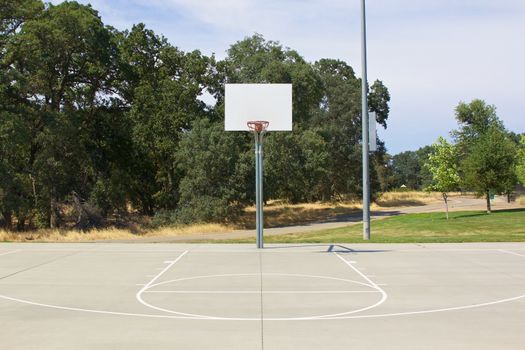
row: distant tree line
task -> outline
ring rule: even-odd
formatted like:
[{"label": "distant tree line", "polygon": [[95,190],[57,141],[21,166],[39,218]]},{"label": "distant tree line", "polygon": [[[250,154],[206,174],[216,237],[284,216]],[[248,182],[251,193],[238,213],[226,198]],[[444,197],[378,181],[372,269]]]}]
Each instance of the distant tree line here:
[{"label": "distant tree line", "polygon": [[[255,34],[232,45],[223,61],[196,51],[184,52],[141,24],[134,25],[130,30],[120,31],[104,24],[94,8],[73,2],[65,2],[55,6],[36,0],[0,0],[0,225],[9,229],[60,227],[68,223],[83,228],[132,213],[154,216],[161,222],[227,221],[237,216],[242,208],[254,202],[253,140],[251,134],[223,132],[224,83],[292,83],[294,132],[288,133],[269,133],[265,150],[265,196],[294,202],[338,199],[359,196],[361,192],[361,138],[360,81],[349,64],[339,60],[323,59],[310,64],[297,52]],[[377,122],[387,128],[389,93],[381,81],[375,81],[369,88],[369,110],[377,112]],[[385,170],[389,164],[384,143],[379,140],[379,150],[372,156],[372,186],[377,191],[385,187]],[[426,180],[415,178],[406,183],[423,186]],[[217,102],[211,105],[203,102],[204,94]],[[411,168],[412,159],[398,161]]]},{"label": "distant tree line", "polygon": [[447,193],[453,191],[473,191],[479,196],[486,197],[487,211],[491,211],[490,197],[496,194],[502,194],[510,196],[519,183],[525,185],[525,134],[519,135],[507,130],[497,115],[495,106],[486,104],[483,100],[476,99],[468,103],[460,102],[455,110],[455,116],[459,127],[451,132],[452,144],[441,137],[435,144],[421,148],[415,152],[411,151],[403,152],[392,157],[387,166],[390,170],[390,185],[395,188],[404,185],[412,189],[424,189],[442,192],[446,205],[447,201]]}]

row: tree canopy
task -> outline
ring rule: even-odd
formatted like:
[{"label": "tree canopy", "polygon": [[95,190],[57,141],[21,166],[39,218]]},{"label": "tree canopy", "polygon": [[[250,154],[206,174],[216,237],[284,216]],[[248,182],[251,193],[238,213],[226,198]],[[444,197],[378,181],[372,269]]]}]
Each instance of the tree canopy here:
[{"label": "tree canopy", "polygon": [[[99,216],[113,222],[126,219],[129,214],[157,215],[164,222],[228,221],[244,207],[253,203],[253,140],[248,134],[223,132],[224,84],[232,82],[253,83],[293,83],[293,133],[270,133],[267,138],[265,169],[265,194],[267,199],[276,198],[293,202],[325,200],[359,196],[361,190],[360,147],[360,81],[346,62],[330,59],[308,62],[296,51],[256,34],[232,44],[223,60],[205,56],[200,51],[184,52],[140,22],[128,30],[120,31],[103,23],[96,9],[72,1],[53,5],[36,0],[1,1],[0,8],[0,225],[10,228],[58,227],[66,225],[82,228],[102,222],[85,216]],[[377,112],[377,121],[386,127],[389,110],[389,92],[381,81],[371,84],[369,93],[370,109]],[[383,169],[387,158],[384,143],[380,141],[380,149],[373,157],[374,168]],[[206,104],[204,94],[210,94],[216,103]],[[378,175],[373,170],[372,183],[379,184]]]},{"label": "tree canopy", "polygon": [[520,141],[519,147],[517,155],[517,167],[516,172],[518,179],[519,180],[521,184],[525,186],[525,135],[522,135]]}]

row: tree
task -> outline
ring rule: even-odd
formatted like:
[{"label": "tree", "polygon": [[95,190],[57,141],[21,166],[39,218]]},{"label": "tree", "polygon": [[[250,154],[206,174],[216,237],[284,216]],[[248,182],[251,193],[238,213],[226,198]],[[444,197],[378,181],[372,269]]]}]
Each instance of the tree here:
[{"label": "tree", "polygon": [[407,151],[394,155],[392,158],[392,167],[393,165],[395,183],[397,187],[404,185],[411,189],[419,189],[421,185],[419,177],[419,174],[421,170],[421,166],[416,152],[412,151]]},{"label": "tree", "polygon": [[[347,196],[357,196],[362,192],[361,145],[361,82],[355,75],[354,70],[344,61],[332,59],[322,59],[314,63],[314,69],[320,77],[323,84],[323,96],[315,114],[309,123],[310,128],[315,128],[324,139],[329,156],[327,167],[327,180],[323,187],[323,199],[341,198]],[[389,109],[388,104],[390,97],[387,89],[379,80],[373,84],[369,94],[370,110],[377,112],[377,122],[386,127]],[[371,182],[378,185],[372,187],[379,190],[379,181],[374,170],[379,163],[386,164],[386,160],[383,156],[386,151],[383,143],[378,141],[379,147],[372,160],[373,168],[371,174]]]},{"label": "tree", "polygon": [[458,155],[461,160],[460,166],[464,179],[463,184],[476,192],[480,196],[485,195],[487,203],[487,212],[491,213],[490,198],[490,193],[509,193],[516,184],[516,145],[500,120],[497,115],[495,106],[486,104],[483,100],[476,99],[469,103],[460,102],[456,109],[456,118],[460,126],[458,130],[453,131],[452,134],[457,141]]},{"label": "tree", "polygon": [[246,204],[253,202],[253,180],[254,176],[253,167],[254,158],[249,135],[245,133],[224,132],[222,123],[213,123],[206,119],[194,121],[191,131],[186,132],[182,137],[179,150],[176,154],[180,170],[183,174],[180,186],[180,198],[176,214],[177,221],[185,223],[198,222],[224,222],[237,216]]},{"label": "tree", "polygon": [[[105,25],[94,8],[69,0],[56,5],[38,0],[0,1],[0,225],[22,229],[26,227],[57,227],[73,216],[71,208],[78,208],[77,221],[86,223],[87,207],[95,205],[105,217],[126,215],[129,208],[142,214],[153,215],[160,210],[175,213],[186,221],[201,209],[205,213],[198,220],[225,220],[253,200],[253,147],[249,135],[224,134],[221,130],[224,108],[224,82],[293,83],[294,134],[269,134],[266,172],[271,182],[266,189],[271,196],[297,201],[327,200],[357,195],[361,190],[361,139],[360,82],[349,65],[339,60],[321,60],[314,64],[308,62],[296,51],[256,34],[231,45],[226,59],[219,62],[196,51],[183,52],[140,23],[123,32]],[[371,110],[377,112],[377,122],[386,127],[390,97],[387,89],[379,80],[371,85],[368,97]],[[373,156],[372,183],[378,183],[375,169],[387,162],[385,145],[380,141],[379,151]],[[208,107],[201,98],[205,91],[213,95],[218,103]]]},{"label": "tree", "polygon": [[[25,19],[23,24],[8,42],[3,60],[9,80],[8,93],[13,104],[9,108],[19,130],[25,130],[24,142],[20,145],[18,152],[25,163],[10,168],[16,170],[25,185],[21,196],[31,198],[37,217],[45,216],[51,228],[57,226],[60,218],[58,204],[73,190],[83,195],[87,194],[94,173],[84,141],[93,138],[88,131],[100,108],[108,103],[111,88],[112,66],[114,49],[111,39],[111,31],[103,25],[97,12],[90,7],[73,2],[66,2],[56,6],[47,5],[44,11],[37,16]],[[18,222],[23,223],[26,217],[18,217]],[[25,110],[18,118],[13,116]]]},{"label": "tree", "polygon": [[521,136],[520,144],[518,149],[517,158],[517,164],[516,171],[517,177],[519,181],[522,185],[525,185],[525,135]]},{"label": "tree", "polygon": [[480,137],[473,141],[469,148],[469,154],[462,160],[461,167],[464,173],[464,182],[480,196],[485,195],[487,206],[487,213],[491,212],[490,196],[491,192],[502,193],[507,189],[508,183],[512,183],[516,184],[515,174],[516,147],[505,132],[496,128],[493,128],[488,130]]},{"label": "tree", "polygon": [[39,15],[45,7],[41,0],[19,0],[15,1],[9,0],[0,0],[0,57],[5,53],[4,49],[9,38],[13,37],[25,22]]},{"label": "tree", "polygon": [[432,181],[432,176],[429,171],[424,165],[428,162],[429,155],[432,151],[432,146],[424,146],[415,151],[408,151],[402,152],[393,156],[391,161],[391,165],[394,175],[394,186],[399,187],[404,185],[411,189],[420,190],[428,186]]},{"label": "tree", "polygon": [[432,145],[432,153],[429,154],[428,161],[425,165],[432,175],[432,184],[426,188],[429,190],[441,192],[445,204],[447,221],[449,219],[448,206],[448,192],[458,189],[460,183],[460,179],[458,167],[458,161],[455,146],[449,143],[442,137],[440,137],[437,142]]},{"label": "tree", "polygon": [[386,152],[382,160],[376,162],[374,157],[374,164],[375,172],[378,176],[378,185],[381,192],[385,192],[391,190],[395,185],[394,170],[392,166],[392,157]]},{"label": "tree", "polygon": [[459,129],[452,131],[451,135],[455,138],[460,157],[464,156],[469,152],[469,148],[471,144],[481,137],[487,132],[492,129],[504,130],[503,124],[496,114],[496,107],[493,105],[487,105],[485,101],[479,99],[475,99],[469,103],[461,102],[458,105],[455,109],[455,117],[459,125]]},{"label": "tree", "polygon": [[291,133],[270,133],[265,142],[265,157],[264,161],[265,179],[265,197],[270,198],[281,199],[296,203],[302,201],[312,201],[324,199],[324,189],[327,185],[328,179],[327,174],[329,170],[327,166],[330,158],[324,139],[313,130],[301,130]]},{"label": "tree", "polygon": [[430,185],[432,181],[433,177],[431,173],[425,165],[428,161],[429,157],[433,150],[432,146],[427,145],[420,148],[416,151],[417,156],[419,165],[419,169],[418,180],[420,184],[419,189],[423,189]]},{"label": "tree", "polygon": [[143,154],[143,162],[151,163],[144,169],[149,169],[153,172],[144,174],[153,181],[151,192],[147,193],[147,202],[152,202],[154,206],[146,205],[146,213],[153,214],[154,207],[170,210],[175,209],[178,201],[178,189],[181,175],[178,171],[178,163],[176,156],[181,138],[185,132],[191,128],[192,121],[206,115],[205,105],[198,98],[204,90],[210,68],[208,59],[197,52],[185,53],[170,45],[164,37],[157,36],[153,31],[146,29],[142,23],[133,27],[129,33],[125,33],[120,47],[123,72],[123,81],[128,82],[121,87],[121,93],[131,106],[127,114],[130,121],[134,148]]},{"label": "tree", "polygon": [[[298,125],[308,122],[314,112],[318,106],[322,96],[322,83],[312,67],[297,51],[284,47],[278,42],[265,40],[262,35],[256,34],[233,44],[229,49],[227,58],[218,65],[224,81],[230,83],[293,83],[293,116],[294,124]],[[219,108],[222,103],[222,92],[216,96]]]}]

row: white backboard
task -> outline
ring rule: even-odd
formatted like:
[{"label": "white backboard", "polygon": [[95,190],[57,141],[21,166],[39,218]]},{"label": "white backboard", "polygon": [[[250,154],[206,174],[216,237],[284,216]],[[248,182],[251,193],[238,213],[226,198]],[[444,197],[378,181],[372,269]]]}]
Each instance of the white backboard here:
[{"label": "white backboard", "polygon": [[268,131],[292,131],[292,84],[225,84],[225,131],[249,131],[247,124],[248,121],[269,121]]}]

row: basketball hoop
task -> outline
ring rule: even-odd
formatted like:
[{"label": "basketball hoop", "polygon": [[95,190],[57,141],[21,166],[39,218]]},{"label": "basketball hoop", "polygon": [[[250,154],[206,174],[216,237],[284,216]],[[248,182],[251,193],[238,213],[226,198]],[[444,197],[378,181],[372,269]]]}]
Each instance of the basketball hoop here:
[{"label": "basketball hoop", "polygon": [[264,244],[263,229],[264,231],[263,208],[263,142],[267,131],[292,131],[292,91],[292,84],[225,84],[224,131],[252,131],[255,143],[255,160],[256,234],[256,242],[257,248],[263,248]]},{"label": "basketball hoop", "polygon": [[259,134],[262,133],[263,133],[266,131],[269,124],[269,122],[267,121],[248,121],[247,124],[248,128],[252,131]]}]

